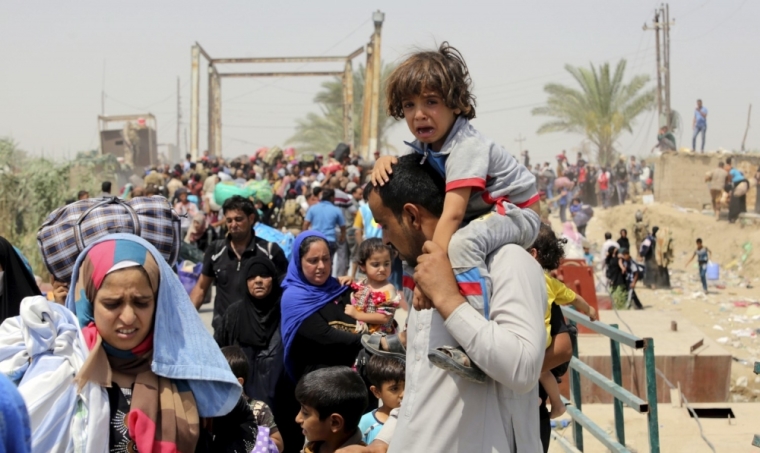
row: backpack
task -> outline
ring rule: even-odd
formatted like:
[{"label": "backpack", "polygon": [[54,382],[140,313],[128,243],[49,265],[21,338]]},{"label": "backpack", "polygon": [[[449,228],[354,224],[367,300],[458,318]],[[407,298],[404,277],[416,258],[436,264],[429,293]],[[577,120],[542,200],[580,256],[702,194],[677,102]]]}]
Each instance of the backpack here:
[{"label": "backpack", "polygon": [[304,221],[304,217],[302,213],[300,204],[294,199],[290,199],[285,201],[284,205],[280,211],[277,224],[279,228],[291,228],[300,229],[302,226]]}]

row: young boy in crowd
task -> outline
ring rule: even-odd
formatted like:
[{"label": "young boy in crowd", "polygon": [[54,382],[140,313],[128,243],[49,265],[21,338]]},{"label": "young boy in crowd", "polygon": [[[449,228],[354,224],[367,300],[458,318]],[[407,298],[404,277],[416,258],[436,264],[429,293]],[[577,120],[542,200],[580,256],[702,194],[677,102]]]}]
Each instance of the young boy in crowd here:
[{"label": "young boy in crowd", "polygon": [[[258,432],[261,433],[260,427],[266,427],[269,431],[269,437],[273,442],[280,453],[284,450],[284,442],[281,434],[274,420],[274,416],[269,406],[262,401],[250,399],[244,392],[243,397],[248,403],[253,414],[256,424],[259,428]],[[240,385],[244,387],[246,377],[249,376],[249,371],[250,365],[246,356],[242,349],[238,346],[227,346],[220,349],[227,360],[233,373],[237,379]]]},{"label": "young boy in crowd", "polygon": [[711,252],[708,248],[703,246],[702,238],[697,238],[696,243],[696,249],[686,264],[687,267],[696,256],[697,258],[699,269],[699,274],[704,293],[707,294],[708,292],[707,280],[706,276],[708,263],[711,257]]},{"label": "young boy in crowd", "polygon": [[364,445],[358,425],[368,401],[366,386],[360,376],[348,367],[335,366],[316,370],[302,377],[296,387],[295,396],[301,407],[295,421],[301,426],[307,441],[302,453],[332,453],[341,448],[353,445]]},{"label": "young boy in crowd", "polygon": [[367,365],[366,372],[371,385],[370,390],[375,398],[382,401],[382,406],[377,409],[367,413],[362,417],[359,423],[359,429],[362,434],[362,441],[369,445],[374,439],[387,420],[391,410],[400,407],[403,398],[405,386],[405,362],[393,357],[373,355]]},{"label": "young boy in crowd", "polygon": [[[487,279],[482,277],[486,255],[506,244],[515,243],[527,248],[534,242],[540,224],[538,194],[534,175],[503,148],[479,133],[469,122],[475,117],[475,98],[471,91],[471,80],[467,66],[460,52],[444,41],[437,51],[415,53],[395,69],[387,81],[386,96],[389,115],[397,119],[404,118],[416,141],[407,144],[422,156],[421,162],[432,166],[446,181],[443,210],[433,236],[433,242],[447,252],[458,281],[462,283],[480,283],[481,293],[467,295],[468,303],[488,317],[487,295],[490,290]],[[432,363],[470,381],[485,382],[485,374],[466,356],[461,347],[444,346],[430,351],[428,356]],[[387,181],[396,157],[384,156],[377,159],[372,176],[373,184],[382,185]],[[415,291],[415,308],[431,308],[420,291]]]}]

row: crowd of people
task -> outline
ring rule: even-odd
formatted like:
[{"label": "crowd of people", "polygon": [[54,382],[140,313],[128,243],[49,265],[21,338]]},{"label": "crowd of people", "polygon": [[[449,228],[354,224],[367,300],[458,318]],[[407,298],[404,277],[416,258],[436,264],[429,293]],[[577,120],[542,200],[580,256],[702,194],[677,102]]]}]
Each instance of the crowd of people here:
[{"label": "crowd of people", "polygon": [[[415,53],[392,72],[386,89],[389,115],[405,120],[414,139],[411,154],[365,162],[342,143],[324,159],[316,155],[295,156],[293,150],[266,149],[228,161],[207,154],[172,166],[152,167],[112,195],[109,181],[98,198],[132,200],[161,196],[178,216],[179,256],[199,264],[200,271],[189,288],[151,236],[114,232],[89,241],[65,273],[43,296],[24,255],[0,237],[0,372],[0,416],[20,428],[4,432],[6,451],[169,452],[407,452],[411,451],[524,452],[548,451],[551,419],[565,412],[557,385],[572,355],[571,334],[559,307],[567,304],[597,321],[596,309],[551,275],[564,256],[564,243],[548,226],[546,208],[557,204],[564,222],[568,210],[581,236],[593,212],[586,207],[625,202],[628,191],[651,190],[651,168],[633,159],[598,169],[581,159],[571,166],[563,151],[555,173],[548,163],[531,168],[526,152],[524,165],[472,126],[476,108],[467,66],[459,52],[444,42],[437,51]],[[627,303],[640,304],[633,291],[637,281],[660,287],[667,284],[668,234],[643,224],[644,237],[635,230],[635,241],[648,269],[643,278],[631,256],[627,230],[607,248],[608,278]],[[211,335],[197,313],[214,295]],[[264,224],[293,242],[267,240],[256,232]],[[263,181],[254,194],[231,194]],[[76,203],[88,203],[89,194],[81,193]]]}]

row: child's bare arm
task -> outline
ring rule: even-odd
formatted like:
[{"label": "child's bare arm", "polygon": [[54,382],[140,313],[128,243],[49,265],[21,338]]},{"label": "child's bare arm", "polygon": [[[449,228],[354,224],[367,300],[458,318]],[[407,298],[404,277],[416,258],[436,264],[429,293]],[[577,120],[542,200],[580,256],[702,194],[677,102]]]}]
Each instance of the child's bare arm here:
[{"label": "child's bare arm", "polygon": [[381,186],[390,180],[388,175],[392,174],[392,165],[397,163],[398,159],[394,156],[382,156],[377,159],[372,171],[371,178],[373,184]]},{"label": "child's bare arm", "polygon": [[594,308],[588,304],[582,296],[576,294],[576,297],[572,304],[575,309],[587,315],[593,321],[598,321],[599,319],[598,314]]},{"label": "child's bare arm", "polygon": [[389,323],[393,317],[391,315],[380,313],[365,313],[357,310],[354,306],[350,305],[345,305],[345,313],[349,316],[358,321],[364,322],[368,324],[376,324],[383,325]]},{"label": "child's bare arm", "polygon": [[459,228],[462,223],[471,192],[471,187],[464,187],[451,190],[445,194],[443,212],[436,227],[433,237],[433,241],[447,253],[448,247],[452,236]]}]

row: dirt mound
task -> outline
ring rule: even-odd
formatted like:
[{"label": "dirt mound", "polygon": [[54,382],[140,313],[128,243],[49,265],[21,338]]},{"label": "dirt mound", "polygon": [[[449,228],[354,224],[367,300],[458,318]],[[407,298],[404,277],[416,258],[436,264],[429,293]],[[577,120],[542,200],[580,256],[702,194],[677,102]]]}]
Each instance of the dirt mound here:
[{"label": "dirt mound", "polygon": [[[650,229],[654,226],[670,228],[675,244],[675,263],[669,268],[683,271],[686,262],[695,248],[696,238],[702,238],[703,242],[712,252],[712,259],[720,265],[722,270],[732,270],[744,278],[753,279],[760,276],[760,250],[752,250],[760,246],[760,229],[756,226],[746,226],[742,228],[739,224],[730,224],[724,220],[718,221],[712,217],[693,210],[665,204],[647,205],[644,214],[645,221],[649,223]],[[640,204],[613,207],[606,210],[595,208],[595,214],[587,227],[587,238],[600,247],[604,240],[604,234],[607,230],[613,234],[613,239],[618,238],[620,229],[627,228],[633,246],[634,241],[632,234],[636,210],[644,210],[644,206]]]}]

